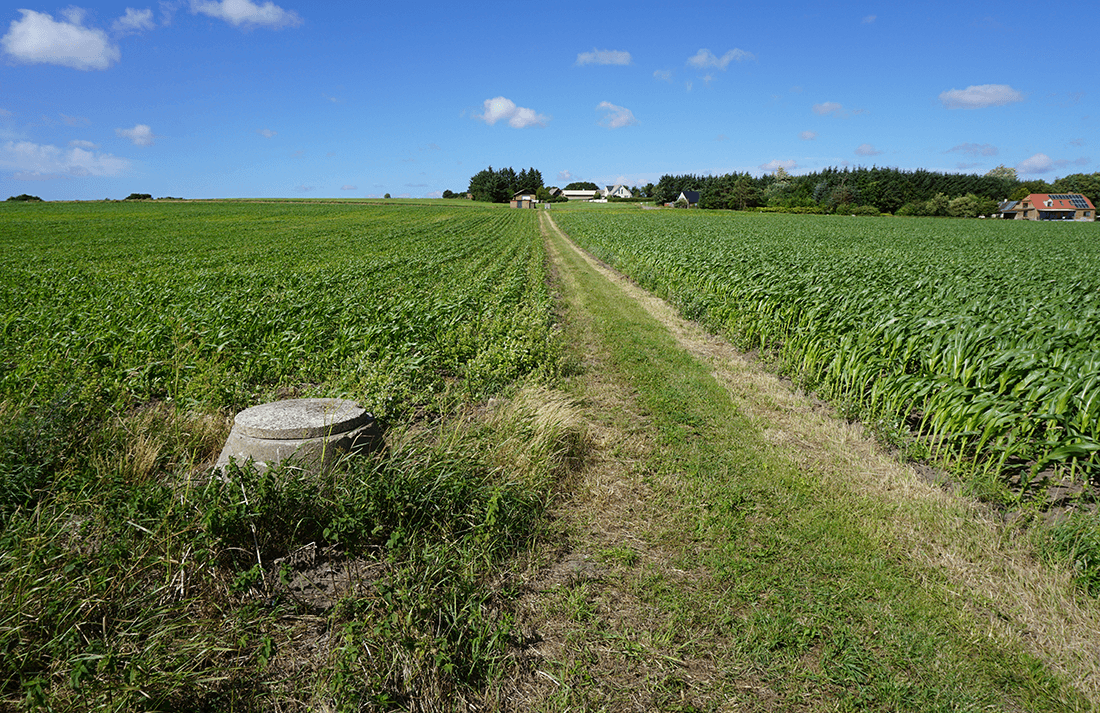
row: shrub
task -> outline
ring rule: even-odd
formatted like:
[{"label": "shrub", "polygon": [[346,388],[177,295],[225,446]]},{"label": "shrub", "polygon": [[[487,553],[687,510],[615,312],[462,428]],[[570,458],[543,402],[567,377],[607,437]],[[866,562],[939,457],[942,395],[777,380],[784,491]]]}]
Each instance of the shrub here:
[{"label": "shrub", "polygon": [[21,194],[18,196],[10,196],[6,201],[29,202],[44,202],[40,197],[27,194]]}]

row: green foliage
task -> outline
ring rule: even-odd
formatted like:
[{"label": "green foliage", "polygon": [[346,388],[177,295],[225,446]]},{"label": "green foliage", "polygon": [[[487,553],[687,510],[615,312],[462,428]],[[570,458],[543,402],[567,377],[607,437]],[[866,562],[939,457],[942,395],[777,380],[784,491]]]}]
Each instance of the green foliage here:
[{"label": "green foliage", "polygon": [[[475,418],[472,404],[515,389],[517,382],[553,380],[559,363],[541,234],[534,213],[471,206],[203,203],[48,204],[41,211],[6,210],[0,247],[0,621],[0,699],[60,710],[273,710],[293,704],[320,710],[417,700],[436,707],[477,686],[498,667],[513,630],[486,573],[536,535],[549,495],[576,450],[577,432],[532,406],[512,405]],[[260,472],[236,463],[213,477],[200,464],[211,462],[226,433],[218,429],[236,410],[286,393],[353,397],[391,426],[386,451],[349,460],[322,476],[307,476],[290,463]],[[303,601],[288,584],[294,576],[329,577],[290,565],[286,558],[313,547],[335,568],[357,567],[369,574],[337,604]],[[316,648],[317,626],[334,633]]]},{"label": "green foliage", "polygon": [[983,176],[968,174],[949,174],[919,170],[913,171],[877,167],[853,169],[830,168],[794,177],[785,171],[758,177],[736,173],[716,176],[664,175],[651,194],[662,204],[674,201],[681,190],[697,190],[702,193],[701,208],[744,210],[759,205],[786,208],[820,206],[831,212],[849,212],[840,206],[856,205],[873,206],[881,212],[928,215],[947,213],[929,213],[918,207],[942,194],[949,200],[969,194],[996,201],[1006,198],[1018,184],[1014,177],[1002,172],[991,172]]},{"label": "green foliage", "polygon": [[543,180],[540,172],[533,168],[521,170],[518,174],[511,167],[495,170],[490,166],[471,177],[468,190],[474,200],[495,203],[506,203],[519,191],[536,191],[543,187]]},{"label": "green foliage", "polygon": [[123,200],[152,200],[152,194],[132,193]]},{"label": "green foliage", "polygon": [[[90,408],[125,410],[155,400],[233,413],[278,388],[310,389],[324,383],[333,391],[357,394],[376,415],[387,419],[408,410],[436,410],[460,395],[490,393],[526,373],[554,374],[558,357],[551,339],[550,301],[536,216],[465,207],[450,210],[392,206],[373,209],[344,205],[134,204],[50,204],[50,213],[9,211],[0,241],[0,399],[18,412],[40,408],[74,381],[91,397]],[[64,233],[66,240],[42,238]]]},{"label": "green foliage", "polygon": [[1039,179],[1032,180],[1020,183],[1013,189],[1009,196],[1010,200],[1021,200],[1032,194],[1040,194],[1053,192],[1053,187],[1046,181]]},{"label": "green foliage", "polygon": [[1100,314],[1100,260],[1090,225],[1007,227],[996,221],[956,223],[947,231],[942,221],[870,221],[752,216],[617,212],[612,214],[571,213],[558,219],[573,238],[645,286],[679,305],[684,314],[734,338],[748,348],[771,350],[806,385],[853,404],[871,419],[887,418],[909,423],[927,452],[962,473],[1036,472],[1052,466],[1100,480],[1100,336],[1093,327]]},{"label": "green foliage", "polygon": [[21,508],[32,508],[39,499],[49,495],[62,469],[75,455],[93,419],[87,404],[80,401],[78,388],[70,387],[40,406],[31,408],[18,414],[5,414],[4,422],[0,429],[0,533],[4,530],[10,517]]},{"label": "green foliage", "polygon": [[10,196],[6,201],[17,202],[43,202],[40,197],[27,194],[21,194],[17,196]]},{"label": "green foliage", "polygon": [[590,182],[584,181],[582,182],[572,182],[565,186],[563,190],[586,190],[595,191],[601,189],[597,184]]},{"label": "green foliage", "polygon": [[1100,517],[1095,513],[1084,512],[1075,514],[1065,521],[1053,527],[1049,532],[1049,550],[1055,558],[1067,563],[1073,570],[1081,587],[1094,596],[1100,596]]}]

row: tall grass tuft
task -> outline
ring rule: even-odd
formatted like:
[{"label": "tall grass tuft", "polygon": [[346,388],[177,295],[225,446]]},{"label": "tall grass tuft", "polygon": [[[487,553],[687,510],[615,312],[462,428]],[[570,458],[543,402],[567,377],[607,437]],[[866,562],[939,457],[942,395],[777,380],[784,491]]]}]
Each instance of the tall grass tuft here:
[{"label": "tall grass tuft", "polygon": [[[502,670],[506,646],[515,636],[500,565],[532,542],[543,527],[543,514],[559,480],[584,457],[585,433],[576,411],[560,394],[536,386],[428,427],[406,427],[391,435],[385,452],[349,458],[324,475],[310,475],[290,462],[262,471],[234,463],[221,474],[195,475],[184,463],[170,473],[121,459],[112,471],[100,463],[66,487],[12,513],[0,543],[0,702],[35,709],[358,710],[402,705],[444,709],[450,701],[476,698],[479,685]],[[290,584],[306,580],[324,583],[305,594]],[[319,553],[303,565],[293,558],[303,550]]]}]

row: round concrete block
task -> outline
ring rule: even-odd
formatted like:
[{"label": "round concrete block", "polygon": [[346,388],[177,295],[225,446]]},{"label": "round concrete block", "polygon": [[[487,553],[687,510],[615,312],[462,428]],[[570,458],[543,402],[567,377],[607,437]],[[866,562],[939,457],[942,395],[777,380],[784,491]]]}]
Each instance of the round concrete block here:
[{"label": "round concrete block", "polygon": [[241,464],[250,459],[261,469],[293,457],[297,464],[313,472],[325,469],[346,453],[373,449],[381,442],[381,435],[374,417],[352,400],[315,398],[280,401],[252,407],[237,414],[233,427],[215,467],[224,468],[231,458]]}]

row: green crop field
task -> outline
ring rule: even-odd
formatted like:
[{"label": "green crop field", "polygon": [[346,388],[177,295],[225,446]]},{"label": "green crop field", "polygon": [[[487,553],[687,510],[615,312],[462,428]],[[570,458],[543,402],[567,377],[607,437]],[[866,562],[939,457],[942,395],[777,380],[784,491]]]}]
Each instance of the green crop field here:
[{"label": "green crop field", "polygon": [[[254,201],[0,204],[0,710],[357,710],[490,708],[515,688],[532,633],[517,603],[530,573],[569,550],[546,511],[618,454],[601,452],[604,424],[558,390],[608,376],[629,400],[628,373],[585,374],[605,346],[624,351],[623,362],[642,368],[649,358],[621,334],[583,348],[584,321],[555,286],[538,213],[459,201],[392,202]],[[937,459],[981,484],[1045,474],[1097,480],[1100,463],[1100,263],[1094,225],[799,216],[554,206],[550,213],[572,239],[717,332],[774,360],[795,378],[896,438],[917,457]],[[236,411],[272,400],[306,396],[351,397],[376,414],[386,430],[385,449],[343,461],[318,477],[287,464],[260,472],[233,464],[216,476],[210,472]],[[682,479],[679,451],[655,451],[627,464],[642,478],[662,473]],[[1094,552],[1074,541],[1061,547],[1087,589],[1100,590]],[[707,467],[717,495],[740,488]],[[683,452],[729,457],[721,442]],[[685,414],[661,413],[658,399],[653,420],[668,424]],[[685,359],[670,339],[661,353]],[[709,624],[689,636],[710,641]],[[989,495],[1024,492],[989,486]]]},{"label": "green crop field", "polygon": [[[57,709],[206,709],[386,705],[415,689],[443,700],[488,674],[510,633],[508,621],[490,613],[493,593],[482,585],[485,567],[532,536],[567,429],[516,394],[517,384],[551,383],[559,366],[542,240],[534,213],[438,202],[430,206],[204,202],[0,205],[0,704]],[[319,483],[290,467],[258,473],[232,467],[223,479],[207,477],[236,410],[292,395],[354,398],[391,428],[386,452],[341,466]],[[469,410],[494,395],[508,396],[493,413],[473,419]],[[330,584],[300,584],[312,576]]]},{"label": "green crop field", "polygon": [[969,474],[1019,474],[1024,480],[1049,468],[1100,476],[1100,232],[1093,223],[1053,224],[1025,222],[752,215],[737,213],[607,211],[561,213],[557,222],[578,243],[658,294],[677,304],[683,313],[751,348],[762,348],[778,356],[796,379],[850,405],[854,412],[899,432],[916,430],[921,450]]}]

